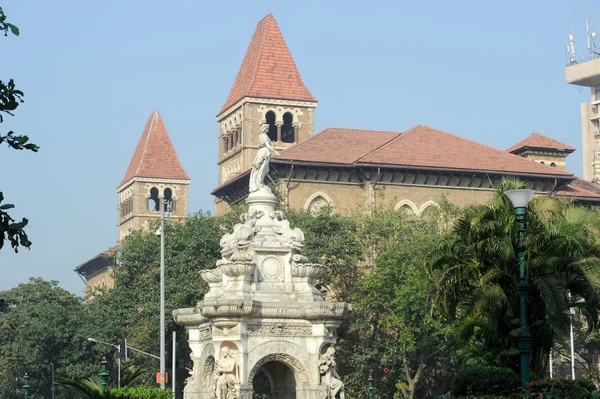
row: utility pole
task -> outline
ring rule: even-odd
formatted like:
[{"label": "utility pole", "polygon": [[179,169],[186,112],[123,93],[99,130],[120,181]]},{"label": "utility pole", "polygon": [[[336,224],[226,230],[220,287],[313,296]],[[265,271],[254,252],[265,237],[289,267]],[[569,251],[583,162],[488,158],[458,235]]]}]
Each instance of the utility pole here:
[{"label": "utility pole", "polygon": [[176,389],[176,357],[176,331],[172,331],[172,363],[171,374],[173,398],[174,399],[176,398],[176,393],[175,395]]},{"label": "utility pole", "polygon": [[165,371],[166,366],[165,355],[165,279],[165,211],[167,207],[170,207],[170,202],[166,199],[164,197],[161,206],[161,222],[159,231],[161,239],[160,268],[160,388],[165,389]]}]

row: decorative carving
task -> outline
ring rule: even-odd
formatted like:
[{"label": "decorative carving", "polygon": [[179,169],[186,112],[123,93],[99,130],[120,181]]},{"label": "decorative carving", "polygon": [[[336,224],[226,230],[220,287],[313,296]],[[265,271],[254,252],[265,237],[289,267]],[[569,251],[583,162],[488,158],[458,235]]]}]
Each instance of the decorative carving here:
[{"label": "decorative carving", "polygon": [[204,328],[200,330],[199,331],[199,340],[202,341],[206,340],[211,338],[212,334],[212,331],[210,327],[206,328]]},{"label": "decorative carving", "polygon": [[269,216],[277,223],[272,227],[273,231],[282,237],[284,243],[288,243],[292,245],[292,247],[301,250],[305,238],[304,234],[301,229],[297,228],[290,228],[290,222],[286,219],[284,214],[280,211],[273,211]]},{"label": "decorative carving", "polygon": [[328,389],[327,391],[328,395],[326,397],[329,399],[339,398],[340,399],[345,399],[345,392],[344,385],[336,369],[337,365],[334,358],[335,350],[333,346],[328,348],[325,354],[319,356],[319,369],[321,376],[321,384],[325,385]]},{"label": "decorative carving", "polygon": [[302,383],[307,385],[308,381],[308,374],[305,368],[301,362],[297,359],[289,354],[281,353],[273,353],[267,355],[263,357],[254,365],[249,374],[248,381],[250,385],[251,385],[255,375],[258,370],[265,364],[272,361],[281,362],[295,369],[299,376]]},{"label": "decorative carving", "polygon": [[325,330],[325,336],[332,338],[338,337],[337,336],[337,328],[330,327],[326,327]]},{"label": "decorative carving", "polygon": [[229,347],[225,346],[221,348],[219,360],[215,362],[216,385],[215,389],[216,399],[235,399],[240,398],[239,390],[236,388],[239,381],[239,368],[235,359],[231,355]]},{"label": "decorative carving", "polygon": [[249,189],[250,193],[252,193],[266,187],[264,180],[269,170],[269,166],[272,154],[279,155],[279,152],[275,150],[272,143],[267,134],[269,129],[269,124],[263,124],[260,129],[258,139],[258,143],[259,149],[253,163],[250,176]]},{"label": "decorative carving", "polygon": [[240,327],[238,323],[237,325],[230,327],[223,327],[213,326],[213,335],[217,335],[226,336],[240,334]]},{"label": "decorative carving", "polygon": [[225,234],[220,241],[221,251],[222,253],[231,250],[235,251],[231,260],[250,260],[253,258],[246,253],[256,233],[261,230],[256,224],[257,220],[264,215],[264,211],[253,208],[240,216],[241,223],[235,224],[233,233]]},{"label": "decorative carving", "polygon": [[[255,364],[262,361],[266,356],[275,354],[286,355],[288,359],[295,359],[285,362],[299,371],[305,369],[305,365],[307,365],[309,356],[307,351],[303,348],[289,341],[280,340],[278,341],[271,341],[257,347],[248,354],[248,368],[251,370],[256,368]],[[265,362],[259,364],[267,363]]]},{"label": "decorative carving", "polygon": [[275,281],[273,280],[283,281],[280,277],[282,273],[282,266],[280,261],[277,257],[269,256],[262,261],[260,269],[262,276],[268,281]]},{"label": "decorative carving", "polygon": [[308,336],[312,335],[312,327],[308,326],[285,326],[281,324],[276,325],[248,326],[248,335],[265,336]]},{"label": "decorative carving", "polygon": [[215,371],[215,358],[212,356],[210,356],[206,358],[203,368],[202,379],[202,387],[207,388],[211,387],[211,381]]},{"label": "decorative carving", "polygon": [[214,283],[218,283],[222,282],[222,272],[220,268],[214,268],[216,269],[211,269],[201,270],[200,272],[201,278],[205,281],[210,284]]},{"label": "decorative carving", "polygon": [[292,262],[292,276],[302,278],[319,279],[324,273],[324,266],[318,264],[308,263],[298,263]]},{"label": "decorative carving", "polygon": [[254,273],[255,264],[248,262],[243,262],[237,261],[239,262],[229,262],[220,264],[220,268],[223,273],[224,274],[229,277],[246,276],[250,276]]}]

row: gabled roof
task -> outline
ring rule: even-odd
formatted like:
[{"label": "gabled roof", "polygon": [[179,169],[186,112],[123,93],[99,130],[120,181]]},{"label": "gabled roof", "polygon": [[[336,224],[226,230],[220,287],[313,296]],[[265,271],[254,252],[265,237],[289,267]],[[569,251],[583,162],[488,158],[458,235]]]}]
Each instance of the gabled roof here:
[{"label": "gabled roof", "polygon": [[86,261],[75,268],[74,271],[87,280],[90,277],[94,275],[107,269],[108,267],[113,266],[113,262],[112,257],[117,249],[119,245],[116,245],[104,251],[92,258]]},{"label": "gabled roof", "polygon": [[219,113],[220,114],[244,97],[251,97],[306,101],[315,102],[316,100],[305,86],[292,56],[280,31],[276,21],[272,14],[269,14],[259,22],[253,35],[245,56],[228,97]]},{"label": "gabled roof", "polygon": [[532,175],[552,177],[572,177],[571,173],[530,161],[526,159],[473,141],[422,125],[419,125],[403,133],[380,132],[374,131],[328,128],[310,139],[282,152],[274,161],[351,164],[356,166],[367,165],[379,165],[387,167],[405,167],[444,170],[453,170],[524,175]]},{"label": "gabled roof", "polygon": [[513,153],[517,153],[523,150],[528,149],[546,149],[562,151],[567,153],[571,153],[575,151],[575,148],[543,135],[537,132],[535,132],[523,140],[516,144],[510,147],[507,152]]},{"label": "gabled roof", "polygon": [[120,187],[134,177],[142,177],[183,180],[189,180],[189,177],[182,167],[172,143],[158,111],[156,110],[149,117],[124,177],[119,185]]},{"label": "gabled roof", "polygon": [[600,202],[600,185],[581,179],[576,179],[561,189],[557,191],[557,194],[564,197],[586,201]]}]

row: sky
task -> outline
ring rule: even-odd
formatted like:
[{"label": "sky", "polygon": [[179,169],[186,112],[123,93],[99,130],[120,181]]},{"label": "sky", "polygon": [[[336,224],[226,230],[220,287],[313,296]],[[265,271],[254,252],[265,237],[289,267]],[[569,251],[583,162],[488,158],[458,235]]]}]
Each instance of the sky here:
[{"label": "sky", "polygon": [[[27,231],[34,245],[15,254],[7,244],[0,252],[0,290],[9,289],[35,276],[59,281],[61,286],[78,295],[84,295],[84,284],[72,269],[117,242],[117,186],[124,175],[149,114],[158,108],[184,169],[190,174],[189,211],[214,211],[211,190],[217,186],[218,128],[215,116],[225,102],[256,25],[266,15],[273,12],[306,85],[319,102],[315,116],[315,131],[330,127],[402,131],[421,123],[504,150],[535,131],[581,149],[580,102],[589,101],[589,91],[564,83],[565,46],[574,21],[575,36],[582,51],[586,52],[585,22],[589,2],[514,0],[492,2],[471,0],[414,2],[396,1],[199,1],[109,0],[101,2],[4,0],[1,4],[8,19],[22,30],[20,36],[0,37],[0,80],[13,78],[26,97],[14,117],[7,117],[0,130],[26,134],[41,147],[37,154],[0,147],[0,188],[7,202],[17,205],[11,215],[30,219]],[[579,150],[568,157],[567,168],[581,177],[583,160]]]}]

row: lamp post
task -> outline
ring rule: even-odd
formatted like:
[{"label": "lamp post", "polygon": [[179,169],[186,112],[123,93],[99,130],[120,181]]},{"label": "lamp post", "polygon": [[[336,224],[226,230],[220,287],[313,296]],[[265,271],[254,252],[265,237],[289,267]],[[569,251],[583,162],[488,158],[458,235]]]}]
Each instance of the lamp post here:
[{"label": "lamp post", "polygon": [[117,359],[118,369],[118,386],[120,389],[121,371],[121,349],[119,345],[110,344],[110,343],[99,340],[92,338],[88,338],[88,341],[97,343],[105,345],[111,346],[117,349],[118,353]]},{"label": "lamp post", "polygon": [[519,266],[519,284],[521,335],[518,339],[518,344],[520,355],[521,389],[525,388],[530,379],[530,357],[532,350],[532,338],[528,329],[527,320],[527,310],[526,306],[527,302],[528,287],[525,260],[525,250],[526,212],[526,207],[534,192],[533,190],[521,189],[517,190],[509,190],[504,193],[514,206],[517,221],[519,225],[519,232],[517,253]]},{"label": "lamp post", "polygon": [[29,387],[30,387],[28,382],[29,378],[27,372],[24,377],[24,383],[23,387],[24,393],[24,399],[28,399],[28,393]]},{"label": "lamp post", "polygon": [[107,381],[109,374],[107,370],[107,362],[105,358],[103,358],[101,362],[101,370],[99,374],[99,376],[101,379],[101,385],[103,393],[106,390],[107,386]]},{"label": "lamp post", "polygon": [[370,373],[368,380],[369,388],[368,386],[368,391],[369,399],[373,399],[373,380],[372,373]]},{"label": "lamp post", "polygon": [[161,239],[160,264],[160,388],[165,390],[165,375],[166,367],[165,354],[166,350],[165,343],[165,236],[164,231],[166,213],[170,212],[170,201],[164,198],[161,205],[161,222],[159,230],[155,234],[160,235]]}]

